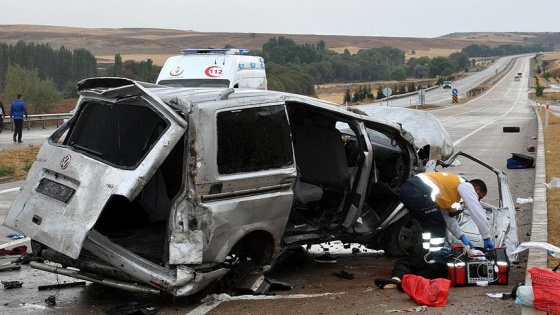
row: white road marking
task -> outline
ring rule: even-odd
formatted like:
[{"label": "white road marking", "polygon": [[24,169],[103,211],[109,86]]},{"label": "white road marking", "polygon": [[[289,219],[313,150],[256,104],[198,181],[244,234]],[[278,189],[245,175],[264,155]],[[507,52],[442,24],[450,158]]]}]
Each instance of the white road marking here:
[{"label": "white road marking", "polygon": [[308,294],[281,295],[274,295],[270,296],[266,295],[260,295],[252,296],[254,295],[231,296],[224,294],[217,295],[215,300],[207,302],[187,314],[189,315],[202,315],[206,314],[210,311],[218,306],[223,302],[234,300],[262,300],[285,299],[292,299],[311,298],[327,296],[334,295],[342,295],[348,292],[338,292],[336,293]]},{"label": "white road marking", "polygon": [[3,190],[0,191],[0,194],[3,194],[12,192],[19,191],[21,187],[16,187],[12,188]]}]

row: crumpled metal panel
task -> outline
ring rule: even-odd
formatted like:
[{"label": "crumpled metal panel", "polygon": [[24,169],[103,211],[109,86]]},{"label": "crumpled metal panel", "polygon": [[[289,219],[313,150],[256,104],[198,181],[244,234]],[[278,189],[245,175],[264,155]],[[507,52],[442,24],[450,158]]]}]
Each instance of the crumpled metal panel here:
[{"label": "crumpled metal panel", "polygon": [[405,108],[387,107],[369,107],[362,110],[370,116],[380,118],[401,124],[403,128],[414,136],[415,145],[420,148],[428,144],[430,145],[430,159],[447,159],[452,155],[454,150],[452,140],[437,118],[429,112],[409,109]]}]

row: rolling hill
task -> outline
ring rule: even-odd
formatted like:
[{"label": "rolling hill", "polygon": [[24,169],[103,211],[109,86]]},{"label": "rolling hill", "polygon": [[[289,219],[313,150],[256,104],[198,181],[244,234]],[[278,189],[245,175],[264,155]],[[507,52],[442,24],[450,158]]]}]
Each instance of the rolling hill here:
[{"label": "rolling hill", "polygon": [[0,42],[14,44],[20,40],[42,44],[48,44],[55,49],[61,46],[69,49],[84,48],[92,52],[101,61],[112,61],[115,54],[120,53],[123,59],[141,60],[152,59],[155,64],[161,65],[167,57],[178,54],[179,50],[185,48],[219,48],[227,45],[258,50],[271,38],[282,36],[292,39],[296,42],[315,44],[321,40],[325,42],[327,48],[339,52],[348,49],[352,54],[361,49],[389,46],[401,49],[409,56],[425,56],[432,57],[440,55],[446,56],[472,44],[482,44],[492,47],[507,43],[516,44],[527,42],[535,42],[560,47],[559,35],[555,33],[506,33],[502,32],[490,33],[455,33],[435,38],[346,36],[332,35],[243,33],[213,33],[167,29],[135,28],[80,28],[38,25],[0,25]]}]

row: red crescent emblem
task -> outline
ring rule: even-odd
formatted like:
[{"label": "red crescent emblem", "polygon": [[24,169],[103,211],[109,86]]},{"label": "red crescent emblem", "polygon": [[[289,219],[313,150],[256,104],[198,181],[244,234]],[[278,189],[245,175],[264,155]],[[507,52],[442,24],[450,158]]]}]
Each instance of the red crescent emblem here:
[{"label": "red crescent emblem", "polygon": [[178,76],[182,74],[183,74],[184,70],[180,67],[178,67],[175,69],[170,71],[170,76]]}]

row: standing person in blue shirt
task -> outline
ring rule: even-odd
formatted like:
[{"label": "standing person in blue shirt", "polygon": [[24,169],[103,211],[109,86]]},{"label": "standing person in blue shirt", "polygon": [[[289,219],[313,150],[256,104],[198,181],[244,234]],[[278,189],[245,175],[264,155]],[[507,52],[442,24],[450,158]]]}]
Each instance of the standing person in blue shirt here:
[{"label": "standing person in blue shirt", "polygon": [[22,143],[23,118],[24,114],[27,119],[28,117],[27,110],[24,102],[23,101],[23,96],[19,93],[16,100],[12,103],[10,111],[10,116],[14,122],[14,126],[13,141],[16,142],[16,135],[17,137],[17,142]]}]

